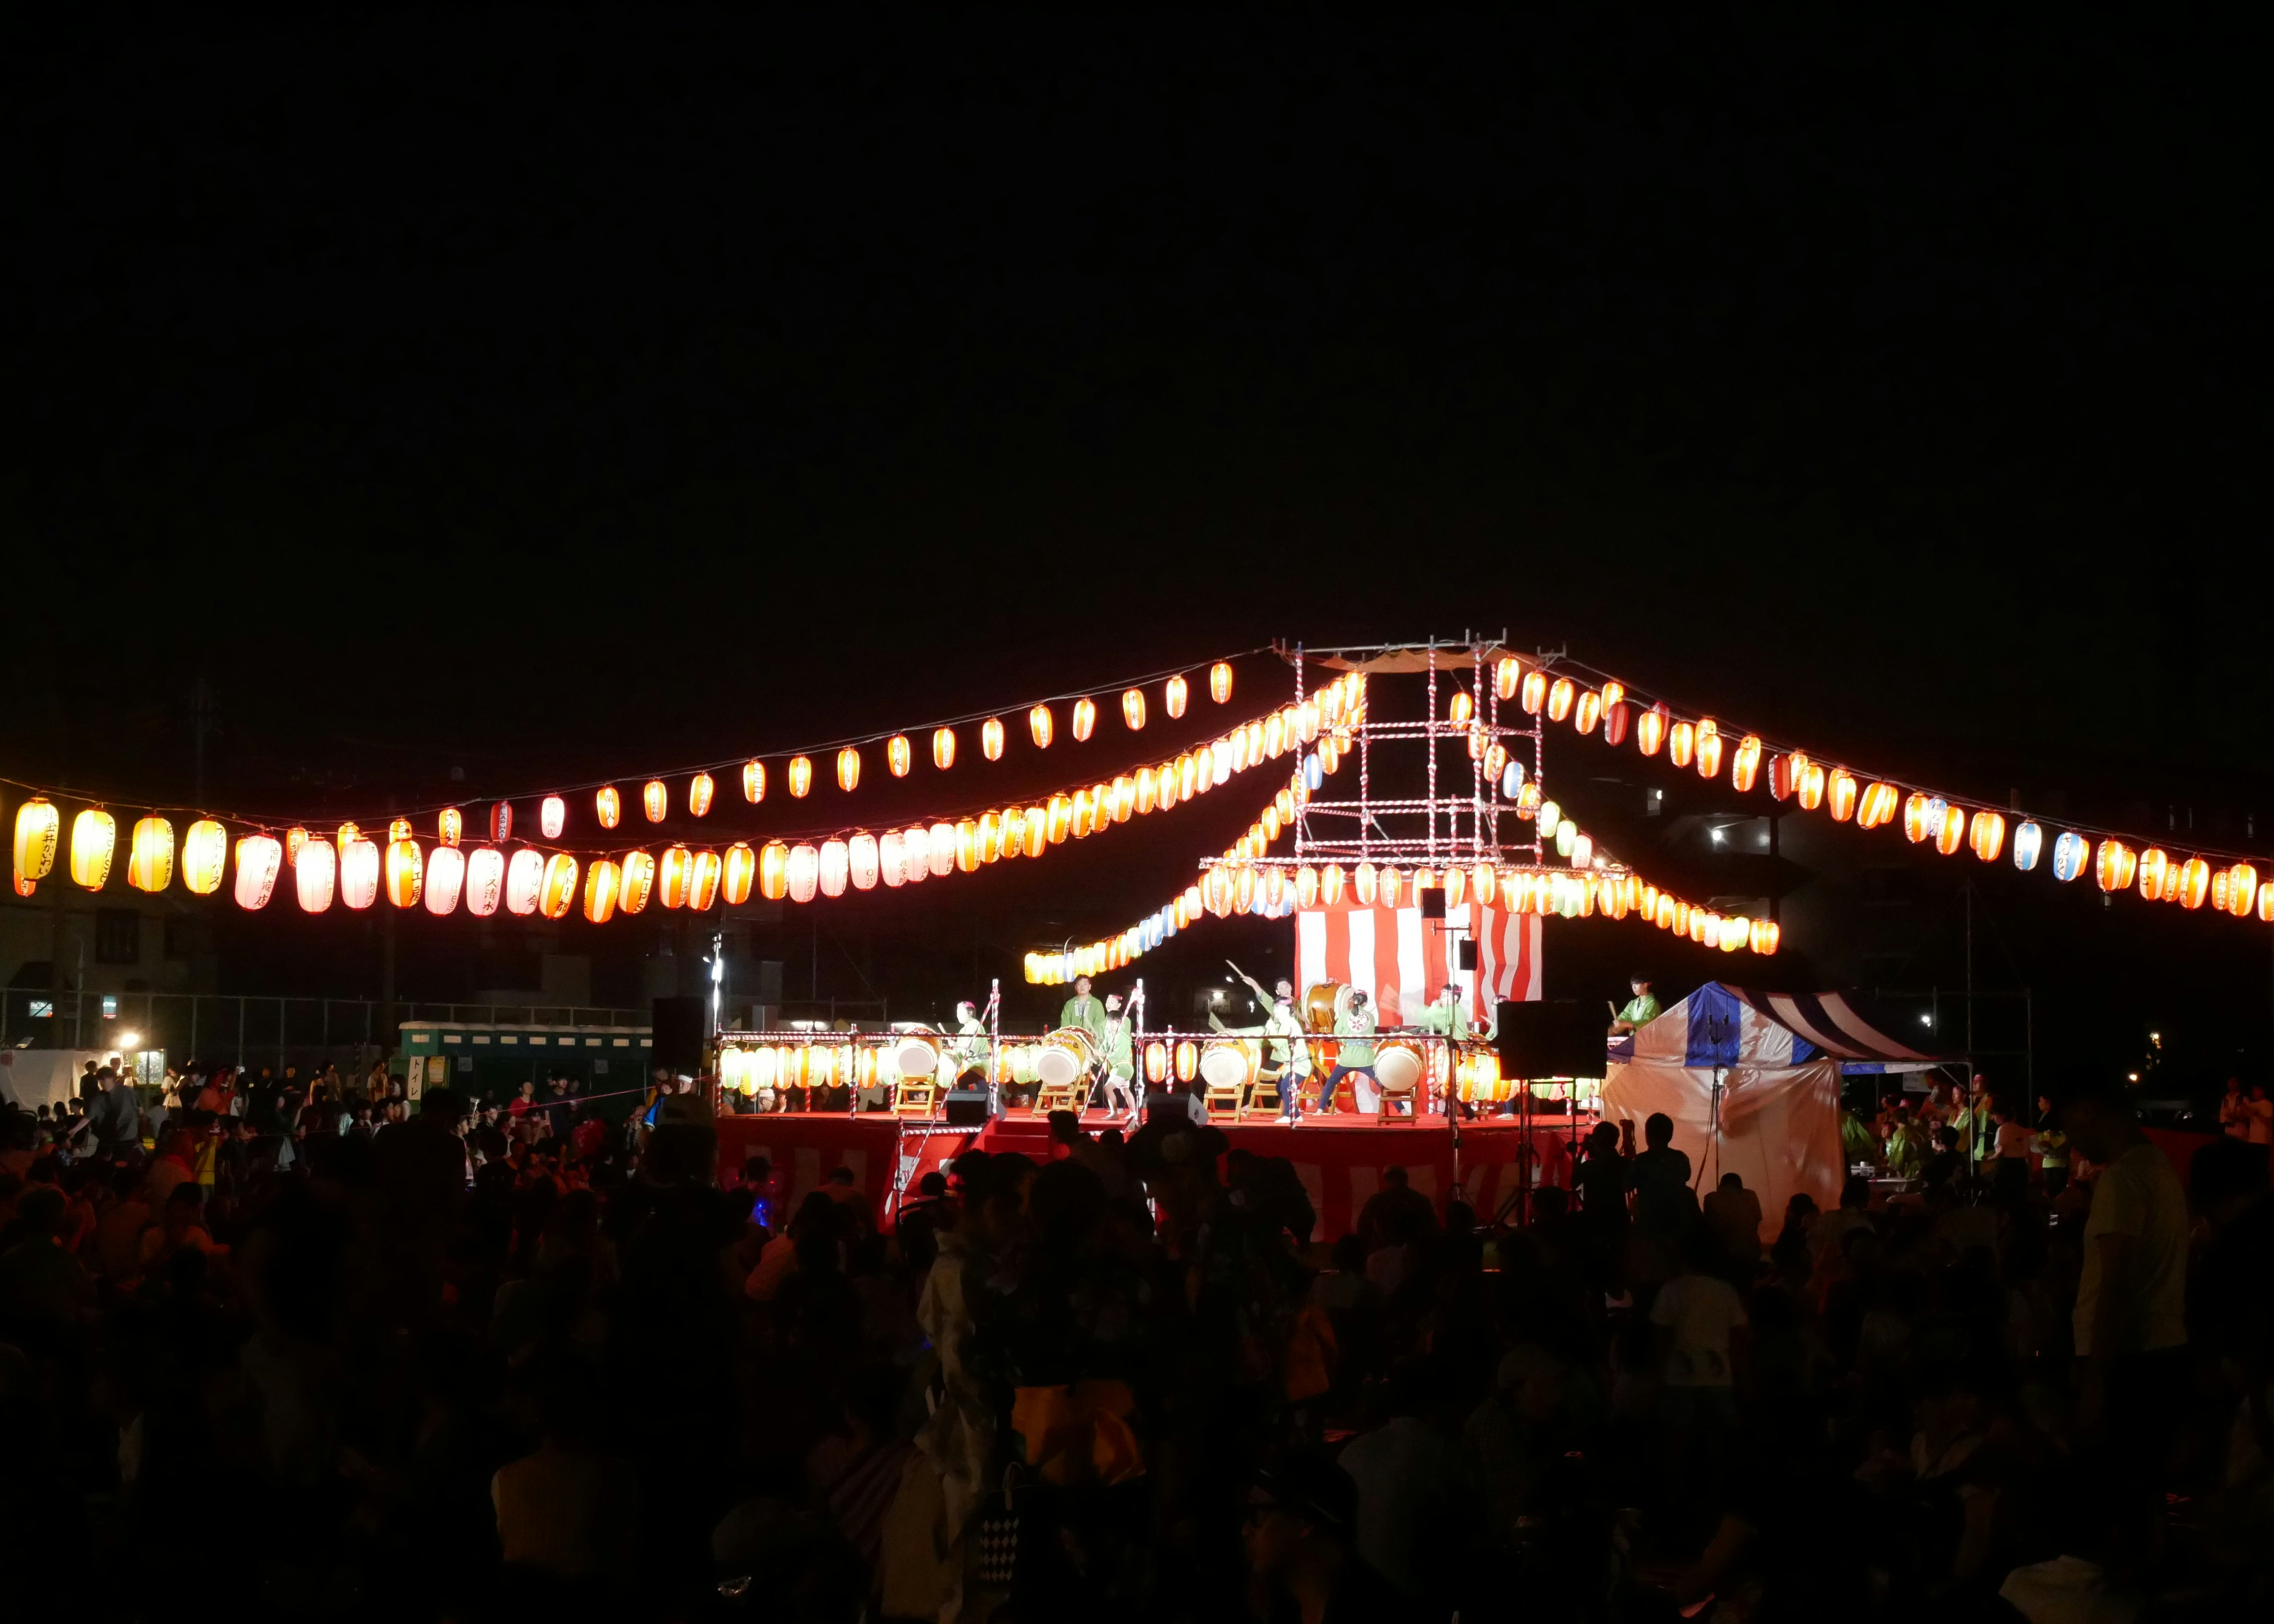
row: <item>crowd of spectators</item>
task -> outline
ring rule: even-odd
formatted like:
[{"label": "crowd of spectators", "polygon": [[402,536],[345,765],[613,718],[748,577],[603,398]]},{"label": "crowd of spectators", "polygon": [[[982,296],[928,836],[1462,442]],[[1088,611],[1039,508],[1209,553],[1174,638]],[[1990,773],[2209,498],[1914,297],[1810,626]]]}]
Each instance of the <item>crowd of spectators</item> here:
[{"label": "crowd of spectators", "polygon": [[1054,1117],[1046,1154],[964,1153],[882,1215],[845,1174],[799,1191],[762,1161],[724,1170],[704,1096],[666,1090],[614,1126],[550,1088],[480,1109],[436,1088],[410,1108],[316,1087],[254,1108],[260,1080],[202,1079],[152,1127],[9,1118],[0,1172],[0,1522],[22,1551],[9,1586],[29,1616],[137,1617],[220,1605],[247,1618],[963,1620],[2033,1619],[2265,1616],[2274,1548],[2273,1281],[2265,1150],[2221,1137],[2194,1159],[2191,1197],[2114,1091],[2082,1084],[2048,1108],[2074,1158],[2073,1177],[1966,1165],[1916,1191],[1854,1176],[1829,1212],[1802,1196],[1770,1214],[1740,1178],[1701,1179],[1662,1120],[1600,1126],[1521,1211],[1482,1214],[1389,1171],[1348,1235],[1323,1235],[1297,1170],[1171,1110],[1126,1136]]}]

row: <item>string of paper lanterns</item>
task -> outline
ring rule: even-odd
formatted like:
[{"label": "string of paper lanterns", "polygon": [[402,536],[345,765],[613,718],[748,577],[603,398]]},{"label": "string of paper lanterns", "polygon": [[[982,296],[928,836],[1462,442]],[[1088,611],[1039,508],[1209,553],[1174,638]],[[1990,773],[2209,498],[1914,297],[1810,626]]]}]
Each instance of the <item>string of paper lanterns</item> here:
[{"label": "string of paper lanterns", "polygon": [[[579,853],[531,853],[536,867],[462,853],[465,812],[450,806],[437,811],[435,846],[421,847],[405,818],[392,819],[385,850],[345,821],[328,846],[296,825],[278,837],[259,823],[235,843],[239,876],[233,897],[246,910],[265,908],[286,868],[303,911],[327,912],[336,899],[358,911],[385,895],[393,906],[451,914],[461,899],[479,917],[503,903],[509,912],[563,917],[575,900]],[[1018,834],[1013,854],[1029,853],[1203,793],[1261,761],[1311,743],[1344,697],[1355,710],[1362,678],[1299,704],[1291,704],[1156,765],[1043,797],[1037,808],[1010,808],[930,828],[985,830],[970,842],[986,862],[1004,850],[998,829]],[[52,871],[62,841],[62,813],[51,799],[34,793],[16,808],[12,883],[27,898]],[[643,866],[633,855],[584,854],[585,914],[598,922],[644,905]],[[109,883],[118,839],[117,818],[103,807],[86,807],[72,819],[66,871],[81,888],[99,891]],[[177,849],[172,821],[156,813],[137,821],[130,836],[125,878],[138,890],[159,892],[171,886]],[[200,816],[178,844],[184,888],[200,896],[218,891],[226,877],[231,842],[221,819]],[[742,878],[764,879],[764,866],[739,842],[731,853],[694,853],[696,880],[683,893],[666,875],[666,906],[736,890]],[[843,876],[857,888],[872,871],[882,879],[887,865],[866,859],[872,838],[857,833],[840,841],[848,854]],[[514,803],[501,800],[489,807],[486,828],[492,853],[513,839]],[[651,824],[668,817],[673,798],[662,779],[650,779],[640,791],[641,811]],[[544,838],[555,839],[566,825],[566,800],[557,793],[541,799],[537,822]],[[687,806],[692,816],[706,816],[716,794],[712,774],[699,771],[689,779]],[[609,784],[594,792],[595,818],[606,829],[621,821],[621,791]],[[857,745],[839,749],[837,781],[848,793],[858,786],[862,760]],[[815,864],[816,882],[826,895],[839,873],[832,841],[821,842]],[[765,763],[753,759],[742,767],[745,798],[756,803],[765,794]],[[810,790],[811,758],[802,755],[789,762],[787,777],[794,797]],[[904,776],[913,754],[904,735],[887,741],[887,770]],[[1075,703],[1073,731],[1080,741],[1094,733],[1096,706],[1085,696]],[[932,756],[944,768],[955,759],[953,726],[936,730]],[[1228,703],[1232,682],[1228,661],[1210,671],[1211,696]],[[1124,715],[1142,726],[1143,694],[1134,688],[1124,695]],[[1053,732],[1047,706],[1037,706],[1032,730],[1043,741]],[[1001,755],[999,720],[990,718],[990,755]],[[1184,710],[1180,689],[1165,701],[1172,716]],[[592,871],[606,862],[614,885],[601,886]],[[785,877],[803,868],[802,859],[783,864]]]},{"label": "string of paper lanterns", "polygon": [[[509,801],[488,808],[486,845],[463,849],[464,813],[453,807],[438,815],[434,846],[422,846],[407,819],[391,820],[384,851],[353,822],[342,823],[328,842],[296,825],[278,838],[259,830],[237,840],[236,902],[249,911],[266,907],[286,868],[303,912],[369,908],[383,895],[392,906],[486,917],[497,912],[562,919],[578,905],[591,923],[643,911],[651,897],[666,907],[706,910],[720,898],[739,905],[753,893],[795,901],[912,883],[1044,850],[1208,792],[1235,775],[1292,751],[1305,754],[1295,781],[1337,763],[1363,707],[1364,679],[1352,673],[1302,705],[1289,705],[1159,763],[1014,806],[874,834],[860,830],[814,842],[769,841],[760,851],[739,841],[723,853],[673,844],[658,857],[641,850],[591,855],[523,846],[506,854],[515,822]],[[14,843],[18,891],[26,896],[52,869],[60,839],[60,810],[37,796],[19,806]],[[99,891],[108,881],[117,843],[117,822],[107,809],[88,807],[73,820],[68,871],[82,888]],[[160,891],[170,884],[177,853],[170,821],[153,815],[134,825],[127,877],[139,889]],[[224,881],[229,837],[218,820],[199,819],[179,846],[187,888],[208,895]],[[643,811],[659,823],[659,781],[643,790]],[[551,823],[552,807],[540,806],[539,828]],[[840,780],[859,771],[840,760]]]},{"label": "string of paper lanterns", "polygon": [[1773,800],[1867,830],[1899,825],[1906,839],[1949,857],[1968,852],[1982,862],[2008,859],[2023,873],[2048,868],[2057,882],[2070,883],[2090,873],[2104,894],[2135,890],[2142,898],[2274,923],[2274,878],[2263,879],[2248,855],[2197,849],[2175,856],[2151,838],[2081,827],[2049,831],[2047,821],[1892,778],[1862,774],[1748,731],[1735,737],[1712,717],[1678,717],[1663,700],[1645,703],[1615,679],[1591,688],[1514,656],[1502,656],[1495,665],[1495,691],[1554,722],[1568,719],[1582,736],[1600,729],[1604,742],[1616,747],[1631,739],[1638,751],[1714,780],[1728,768],[1728,783],[1738,793],[1765,792]]}]

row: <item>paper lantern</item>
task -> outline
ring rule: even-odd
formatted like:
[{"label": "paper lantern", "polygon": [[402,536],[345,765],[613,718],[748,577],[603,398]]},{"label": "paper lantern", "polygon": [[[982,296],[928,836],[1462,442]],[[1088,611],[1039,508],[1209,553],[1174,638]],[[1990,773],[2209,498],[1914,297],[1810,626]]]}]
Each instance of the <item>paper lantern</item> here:
[{"label": "paper lantern", "polygon": [[2053,850],[2053,871],[2056,878],[2064,883],[2075,879],[2084,872],[2092,861],[2092,847],[2090,840],[2073,831],[2065,831],[2055,839]]},{"label": "paper lantern", "polygon": [[2101,891],[2111,893],[2130,888],[2137,868],[2137,855],[2127,846],[2119,840],[2108,839],[2102,842],[2095,861],[2096,878]]},{"label": "paper lantern", "polygon": [[1121,709],[1126,726],[1132,731],[1141,731],[1146,724],[1146,703],[1143,692],[1141,688],[1132,688],[1125,691],[1121,697]]},{"label": "paper lantern", "polygon": [[644,849],[626,852],[620,864],[618,888],[618,908],[628,915],[636,915],[647,907],[654,889],[657,869],[655,858]]},{"label": "paper lantern", "polygon": [[[621,804],[620,793],[614,786],[606,786],[597,791],[595,796],[595,808],[597,821],[601,828],[610,830],[617,827],[621,820]],[[761,770],[760,780],[763,785],[763,773]]]},{"label": "paper lantern", "polygon": [[2143,899],[2153,901],[2164,899],[2165,884],[2171,876],[2172,866],[2167,853],[2160,848],[2150,846],[2139,853],[2136,861],[2137,884]]},{"label": "paper lantern", "polygon": [[283,840],[286,864],[290,865],[297,862],[299,851],[309,840],[308,831],[303,827],[294,825],[286,831]]},{"label": "paper lantern", "polygon": [[1827,778],[1826,770],[1821,763],[1809,763],[1796,770],[1796,799],[1803,810],[1816,810],[1824,805],[1826,793]]},{"label": "paper lantern", "polygon": [[1591,734],[1604,714],[1600,695],[1593,690],[1583,690],[1577,697],[1573,712],[1573,722],[1576,732],[1582,735]]},{"label": "paper lantern", "polygon": [[865,831],[855,833],[846,844],[848,877],[855,890],[873,890],[878,882],[880,857],[876,838]]},{"label": "paper lantern", "polygon": [[1474,710],[1472,696],[1465,689],[1455,688],[1448,704],[1448,724],[1456,728],[1467,726],[1473,717]]},{"label": "paper lantern", "polygon": [[690,877],[687,906],[690,911],[698,913],[709,911],[718,900],[722,873],[722,863],[718,853],[707,849],[696,852]]},{"label": "paper lantern", "polygon": [[1233,911],[1244,914],[1254,911],[1257,895],[1257,877],[1255,869],[1245,864],[1238,865],[1232,876],[1231,895]]},{"label": "paper lantern", "polygon": [[2025,872],[2032,870],[2038,865],[2042,849],[2042,831],[2037,822],[2025,820],[2014,827],[2013,833],[2013,861],[2016,868]]},{"label": "paper lantern", "polygon": [[293,864],[297,899],[303,911],[312,914],[328,911],[334,899],[338,864],[337,855],[330,844],[312,840],[305,843]]},{"label": "paper lantern", "polygon": [[817,876],[819,891],[825,897],[835,898],[842,895],[847,886],[849,867],[847,846],[843,839],[833,837],[824,841],[817,851]]},{"label": "paper lantern", "polygon": [[1087,741],[1092,735],[1095,727],[1096,710],[1094,702],[1086,696],[1076,700],[1072,710],[1071,729],[1075,741]]},{"label": "paper lantern", "polygon": [[1771,921],[1754,921],[1750,927],[1748,944],[1752,951],[1764,956],[1773,955],[1777,950],[1781,935],[1781,929],[1777,922]]},{"label": "paper lantern", "polygon": [[1167,1045],[1163,1041],[1154,1040],[1147,1043],[1143,1051],[1143,1063],[1146,1079],[1156,1086],[1163,1083],[1168,1076],[1170,1057]]},{"label": "paper lantern", "polygon": [[1523,673],[1520,661],[1514,656],[1502,656],[1496,663],[1495,668],[1495,692],[1502,702],[1512,701],[1517,695]]},{"label": "paper lantern", "polygon": [[861,757],[857,748],[847,746],[840,749],[837,760],[837,779],[840,791],[849,793],[857,788],[861,773]]},{"label": "paper lantern", "polygon": [[2214,878],[2213,904],[2222,911],[2239,918],[2248,917],[2255,902],[2259,884],[2257,871],[2254,866],[2246,862],[2238,862]]},{"label": "paper lantern", "polygon": [[2006,835],[2006,824],[2003,815],[1987,808],[1973,813],[1968,834],[1968,845],[1978,860],[1987,862],[1997,861],[2002,852]]},{"label": "paper lantern", "polygon": [[757,805],[764,801],[766,788],[766,772],[763,763],[756,758],[747,762],[742,771],[742,790],[747,802]]},{"label": "paper lantern", "polygon": [[930,873],[936,877],[943,877],[962,868],[964,837],[960,825],[942,821],[933,823],[930,828],[928,838]]},{"label": "paper lantern", "polygon": [[1233,674],[1231,666],[1228,662],[1219,661],[1211,665],[1209,680],[1209,694],[1213,702],[1218,704],[1227,703],[1233,691]]},{"label": "paper lantern", "polygon": [[336,851],[344,855],[347,847],[354,841],[362,838],[358,825],[350,821],[339,825],[335,832],[334,843]]},{"label": "paper lantern", "polygon": [[1524,673],[1519,688],[1519,702],[1522,709],[1526,714],[1538,715],[1546,708],[1550,692],[1548,677],[1545,672],[1535,668]]},{"label": "paper lantern", "polygon": [[1603,737],[1605,744],[1616,747],[1624,743],[1628,736],[1634,708],[1623,703],[1611,703],[1607,698],[1603,707],[1602,718]]},{"label": "paper lantern", "polygon": [[801,904],[810,903],[817,893],[820,868],[820,853],[811,844],[802,842],[792,847],[787,854],[786,871],[786,892],[791,901]]},{"label": "paper lantern", "polygon": [[1192,1040],[1179,1040],[1174,1052],[1175,1072],[1179,1081],[1188,1084],[1193,1080],[1198,1070],[1198,1047]]},{"label": "paper lantern", "polygon": [[1719,777],[1724,752],[1724,741],[1716,724],[1710,718],[1704,718],[1698,724],[1695,742],[1696,766],[1700,777],[1710,780]]},{"label": "paper lantern", "polygon": [[1555,680],[1549,689],[1546,705],[1546,712],[1550,721],[1561,723],[1569,718],[1573,709],[1577,690],[1576,684],[1569,677],[1559,677]]},{"label": "paper lantern", "polygon": [[661,853],[658,867],[657,898],[666,909],[683,908],[688,900],[691,881],[692,853],[682,845],[674,845]]},{"label": "paper lantern", "polygon": [[999,718],[990,718],[982,725],[982,744],[983,758],[990,762],[1000,760],[1004,752],[1005,739],[1005,728]]},{"label": "paper lantern", "polygon": [[374,842],[359,838],[348,842],[339,857],[339,896],[349,908],[358,911],[369,908],[378,898],[381,875],[380,855]]},{"label": "paper lantern", "polygon": [[588,921],[600,925],[612,918],[616,908],[621,876],[617,864],[604,856],[592,861],[586,872],[584,896],[584,914]]},{"label": "paper lantern", "polygon": [[2191,857],[2180,866],[2176,881],[2176,897],[2181,906],[2190,910],[2200,909],[2208,898],[2212,877],[2209,861],[2200,857]]},{"label": "paper lantern", "polygon": [[1230,738],[1215,741],[1208,751],[1208,757],[1212,765],[1212,772],[1200,786],[1203,790],[1227,783],[1233,771],[1232,759],[1233,746]]},{"label": "paper lantern", "polygon": [[1796,791],[1796,766],[1804,763],[1805,758],[1796,754],[1781,754],[1770,757],[1769,763],[1767,790],[1773,800],[1781,802],[1791,798]]},{"label": "paper lantern", "polygon": [[412,838],[412,825],[408,818],[397,817],[390,820],[388,830],[388,844]]},{"label": "paper lantern", "polygon": [[[1859,799],[1856,821],[1859,828],[1867,829],[1883,826],[1894,821],[1899,808],[1899,793],[1894,785],[1878,781],[1866,787]],[[1930,831],[1939,822],[1941,812],[1940,801],[1935,801],[1930,808]]]},{"label": "paper lantern", "polygon": [[1319,869],[1318,884],[1319,901],[1322,906],[1332,906],[1339,905],[1343,898],[1345,884],[1345,873],[1338,865],[1329,864]]},{"label": "paper lantern", "polygon": [[1854,777],[1843,769],[1834,769],[1830,775],[1828,801],[1829,815],[1835,822],[1847,822],[1854,816],[1856,807],[1859,787]]},{"label": "paper lantern", "polygon": [[1224,917],[1231,911],[1233,891],[1232,883],[1227,868],[1221,865],[1209,867],[1201,882],[1202,904],[1209,914],[1219,918]]},{"label": "paper lantern", "polygon": [[1276,758],[1284,752],[1289,736],[1288,726],[1282,711],[1275,711],[1263,720],[1264,751],[1269,757]]},{"label": "paper lantern", "polygon": [[270,899],[283,861],[282,844],[275,838],[262,833],[241,838],[236,846],[237,871],[234,895],[237,906],[251,912],[264,908]]},{"label": "paper lantern", "polygon": [[2262,883],[2259,888],[2256,911],[2258,919],[2263,922],[2274,922],[2274,879]]},{"label": "paper lantern", "polygon": [[1578,833],[1577,824],[1567,818],[1558,823],[1555,829],[1553,839],[1555,849],[1559,856],[1568,859],[1572,858]]},{"label": "paper lantern", "polygon": [[545,860],[541,853],[526,846],[514,852],[507,865],[504,889],[505,906],[513,915],[526,916],[538,912],[544,890]]},{"label": "paper lantern", "polygon": [[930,837],[925,825],[913,825],[902,833],[905,876],[910,883],[920,883],[931,875]]},{"label": "paper lantern", "polygon": [[422,894],[425,865],[423,850],[415,839],[404,838],[389,843],[386,856],[386,891],[389,902],[397,908],[408,908],[417,905]]},{"label": "paper lantern", "polygon": [[184,838],[180,858],[184,887],[195,895],[210,895],[217,891],[224,877],[228,850],[227,834],[222,823],[209,818],[193,821]]},{"label": "paper lantern", "polygon": [[100,891],[106,883],[114,858],[117,829],[114,817],[101,808],[87,808],[79,813],[73,822],[69,858],[69,872],[73,883],[88,891]]},{"label": "paper lantern", "polygon": [[171,822],[162,816],[150,816],[138,820],[132,831],[126,876],[128,884],[134,889],[154,893],[164,891],[171,883],[174,863],[174,840]]},{"label": "paper lantern", "polygon": [[1739,793],[1751,793],[1756,785],[1764,747],[1758,736],[1749,734],[1741,739],[1733,754],[1731,768],[1731,786]]},{"label": "paper lantern", "polygon": [[1130,775],[1117,775],[1111,784],[1105,814],[1109,820],[1115,823],[1126,823],[1135,810],[1136,802],[1134,780]]},{"label": "paper lantern", "polygon": [[513,812],[509,801],[501,801],[493,803],[489,810],[487,825],[489,838],[493,843],[502,843],[510,838],[513,825]]},{"label": "paper lantern", "polygon": [[[1906,838],[1915,844],[1922,842],[1939,831],[1941,802],[1922,792],[1915,792],[1906,798],[1903,807],[1903,829]],[[1871,826],[1866,822],[1863,826]]]},{"label": "paper lantern", "polygon": [[[419,892],[414,899],[422,900],[429,914],[440,918],[456,911],[466,882],[468,867],[466,854],[458,847],[439,846],[423,858]],[[484,913],[493,911],[496,898],[493,890],[489,906]]]},{"label": "paper lantern", "polygon": [[1041,856],[1048,847],[1048,816],[1046,808],[1039,805],[1026,808],[1023,823],[1022,850],[1026,856],[1033,858]]},{"label": "paper lantern", "polygon": [[758,856],[758,889],[761,898],[769,900],[780,900],[787,895],[791,852],[786,842],[770,841],[761,850]]},{"label": "paper lantern", "polygon": [[[642,793],[642,805],[644,817],[650,823],[658,823],[666,820],[669,811],[669,796],[667,787],[660,779],[651,779],[644,786]],[[501,840],[502,837],[493,837]]]},{"label": "paper lantern", "polygon": [[1186,680],[1180,674],[1169,679],[1164,687],[1164,708],[1171,719],[1180,719],[1186,713],[1188,693]]},{"label": "paper lantern", "polygon": [[1668,731],[1668,759],[1672,765],[1679,769],[1690,767],[1695,758],[1696,726],[1690,722],[1682,720],[1672,722]]},{"label": "paper lantern", "polygon": [[904,834],[900,830],[888,831],[877,838],[878,876],[887,888],[896,888],[907,882],[907,858]]},{"label": "paper lantern", "polygon": [[546,919],[556,920],[565,917],[574,905],[577,890],[578,863],[576,859],[564,853],[555,853],[546,861],[540,889],[539,911]]},{"label": "paper lantern", "polygon": [[1375,906],[1380,894],[1379,872],[1370,861],[1361,861],[1353,874],[1352,889],[1355,898],[1359,906],[1370,907]]},{"label": "paper lantern", "polygon": [[1656,703],[1639,715],[1636,724],[1636,741],[1638,751],[1645,756],[1656,756],[1665,742],[1668,726],[1668,714],[1663,703]]},{"label": "paper lantern", "polygon": [[1963,808],[1952,805],[1938,803],[1941,805],[1934,843],[1939,853],[1946,856],[1954,854],[1966,844],[1968,819]]},{"label": "paper lantern", "polygon": [[726,903],[731,906],[739,906],[747,902],[751,892],[756,869],[755,853],[747,843],[737,842],[728,847],[724,856],[721,891]]},{"label": "paper lantern", "polygon": [[1440,883],[1443,894],[1445,906],[1449,912],[1463,906],[1465,902],[1470,877],[1466,871],[1457,867],[1448,865]]},{"label": "paper lantern", "polygon": [[542,837],[548,839],[558,838],[564,830],[566,810],[564,799],[555,793],[545,796],[540,804],[539,827]]},{"label": "paper lantern", "polygon": [[689,781],[688,801],[689,815],[698,818],[707,816],[712,806],[715,789],[712,776],[707,772],[697,772]]},{"label": "paper lantern", "polygon": [[953,728],[943,726],[935,730],[932,740],[932,759],[937,769],[945,771],[953,767],[956,752],[956,737]]},{"label": "paper lantern", "polygon": [[14,869],[20,894],[30,894],[21,890],[24,883],[45,878],[52,870],[60,836],[60,816],[57,808],[45,798],[34,796],[20,805],[14,822],[13,840]]},{"label": "paper lantern", "polygon": [[894,778],[906,778],[912,767],[912,745],[904,734],[895,734],[886,743],[887,771]]}]

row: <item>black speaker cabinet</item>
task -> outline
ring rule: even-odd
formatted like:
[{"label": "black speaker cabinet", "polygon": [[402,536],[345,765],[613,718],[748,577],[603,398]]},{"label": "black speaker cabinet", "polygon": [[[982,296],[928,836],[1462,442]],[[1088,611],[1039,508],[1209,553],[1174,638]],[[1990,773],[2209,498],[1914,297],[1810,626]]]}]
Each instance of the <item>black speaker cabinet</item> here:
[{"label": "black speaker cabinet", "polygon": [[651,1004],[652,1065],[668,1068],[674,1073],[697,1074],[700,1071],[707,1035],[707,1000],[701,996],[655,997]]},{"label": "black speaker cabinet", "polygon": [[957,1126],[983,1126],[989,1119],[989,1095],[984,1088],[972,1090],[952,1090],[943,1096],[944,1116],[948,1124]]},{"label": "black speaker cabinet", "polygon": [[1599,1079],[1605,1076],[1608,1019],[1599,1010],[1575,1001],[1501,1002],[1497,1007],[1497,1048],[1502,1074],[1510,1079],[1584,1078]]}]

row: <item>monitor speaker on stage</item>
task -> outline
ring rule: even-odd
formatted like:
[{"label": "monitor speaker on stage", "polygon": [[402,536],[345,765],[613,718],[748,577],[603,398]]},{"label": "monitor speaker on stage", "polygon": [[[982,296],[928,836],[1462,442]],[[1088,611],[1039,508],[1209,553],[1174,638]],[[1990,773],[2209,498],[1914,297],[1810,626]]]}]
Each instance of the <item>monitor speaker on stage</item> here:
[{"label": "monitor speaker on stage", "polygon": [[1464,939],[1455,943],[1455,958],[1454,967],[1458,971],[1473,973],[1478,968],[1478,944],[1474,940]]},{"label": "monitor speaker on stage", "polygon": [[952,1089],[943,1096],[943,1112],[945,1121],[952,1126],[983,1126],[989,1119],[989,1094],[984,1087],[975,1089]]},{"label": "monitor speaker on stage", "polygon": [[700,1072],[707,1032],[707,1000],[699,996],[654,997],[651,1006],[651,1064],[691,1076]]},{"label": "monitor speaker on stage", "polygon": [[1419,890],[1416,894],[1419,917],[1425,921],[1433,920],[1442,921],[1446,916],[1446,894],[1441,887],[1430,886]]},{"label": "monitor speaker on stage", "polygon": [[1568,1001],[1502,1001],[1497,1006],[1496,1043],[1502,1075],[1513,1079],[1558,1078],[1601,1078],[1605,1075],[1608,1018],[1583,1003]]}]

